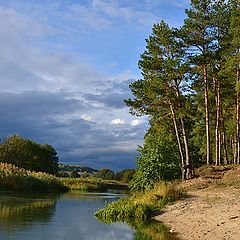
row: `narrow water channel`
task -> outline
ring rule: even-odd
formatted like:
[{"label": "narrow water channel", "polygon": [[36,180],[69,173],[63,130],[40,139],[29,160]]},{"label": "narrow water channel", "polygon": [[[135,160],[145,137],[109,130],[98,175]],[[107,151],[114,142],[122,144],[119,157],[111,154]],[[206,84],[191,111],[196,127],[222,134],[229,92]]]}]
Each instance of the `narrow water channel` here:
[{"label": "narrow water channel", "polygon": [[[96,194],[92,193],[87,193],[73,192],[62,194],[27,194],[5,193],[0,193],[0,239],[4,240],[86,240],[140,240],[177,239],[167,236],[161,229],[158,235],[155,227],[147,229],[151,234],[143,234],[141,231],[132,229],[131,227],[124,223],[103,224],[94,218],[94,213],[98,208],[102,208],[109,202],[117,200],[122,195],[116,194],[100,193]],[[161,226],[158,222],[157,226]]]}]

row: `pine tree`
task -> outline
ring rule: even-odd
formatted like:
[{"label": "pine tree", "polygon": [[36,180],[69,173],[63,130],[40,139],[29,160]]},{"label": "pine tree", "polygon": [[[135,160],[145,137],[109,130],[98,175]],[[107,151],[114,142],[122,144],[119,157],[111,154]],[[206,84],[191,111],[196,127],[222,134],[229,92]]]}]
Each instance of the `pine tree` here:
[{"label": "pine tree", "polygon": [[211,151],[210,144],[211,146],[210,137],[210,132],[209,99],[209,81],[208,70],[210,66],[212,52],[215,47],[213,40],[212,29],[212,0],[191,0],[191,9],[185,10],[188,17],[185,21],[180,31],[180,35],[184,42],[186,47],[186,52],[192,64],[198,67],[199,78],[203,79],[204,85],[204,92],[205,114],[206,136],[206,145],[207,151],[206,156],[208,166],[211,162]]},{"label": "pine tree", "polygon": [[165,109],[164,112],[171,114],[180,156],[183,172],[183,178],[190,178],[191,174],[191,164],[190,159],[188,137],[185,125],[185,121],[183,111],[184,101],[184,97],[181,92],[186,78],[185,74],[187,73],[188,65],[184,60],[184,53],[179,42],[176,38],[175,33],[163,20],[160,24],[155,24],[153,28],[153,33],[147,40],[147,50],[142,54],[139,62],[139,66],[142,71],[143,79],[133,83],[130,87],[135,98],[134,100],[129,99],[125,101],[129,107],[130,106],[133,113],[139,113],[146,114],[155,117]]}]

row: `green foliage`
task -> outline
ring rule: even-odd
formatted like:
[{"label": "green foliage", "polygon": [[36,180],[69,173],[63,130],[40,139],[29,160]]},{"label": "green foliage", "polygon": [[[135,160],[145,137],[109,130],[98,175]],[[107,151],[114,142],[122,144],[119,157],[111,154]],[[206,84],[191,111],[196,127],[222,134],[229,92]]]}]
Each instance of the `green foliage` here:
[{"label": "green foliage", "polygon": [[100,169],[97,173],[96,173],[92,176],[95,176],[93,177],[100,178],[108,180],[114,180],[115,176],[115,174],[111,169],[105,168]]},{"label": "green foliage", "polygon": [[69,190],[54,176],[46,173],[38,172],[34,172],[20,168],[17,167],[11,164],[4,163],[0,163],[0,188],[3,190],[11,190],[21,192],[29,192],[33,191],[38,192],[43,192],[47,191],[56,192]]},{"label": "green foliage", "polygon": [[25,139],[17,135],[9,137],[0,144],[0,162],[3,162],[13,164],[16,166],[29,170],[42,172],[46,172],[50,174],[56,174],[58,171],[58,157],[56,152],[52,146],[47,144],[39,144],[30,140]]},{"label": "green foliage", "polygon": [[167,141],[166,137],[161,133],[149,133],[145,138],[145,142],[143,147],[138,148],[140,155],[137,159],[137,171],[130,185],[131,189],[133,190],[148,189],[152,187],[156,181],[163,180],[170,180],[178,178],[181,176],[181,168],[179,163],[179,159],[177,147],[173,142]]}]

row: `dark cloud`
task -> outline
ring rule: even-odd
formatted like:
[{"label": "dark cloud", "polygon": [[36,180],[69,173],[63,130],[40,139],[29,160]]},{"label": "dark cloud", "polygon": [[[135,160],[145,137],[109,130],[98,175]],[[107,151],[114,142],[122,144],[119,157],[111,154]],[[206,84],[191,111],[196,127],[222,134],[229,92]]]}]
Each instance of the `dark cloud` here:
[{"label": "dark cloud", "polygon": [[85,97],[86,100],[94,102],[103,103],[106,107],[122,108],[126,107],[126,104],[124,103],[124,99],[128,99],[131,95],[131,92],[129,88],[129,84],[134,80],[126,80],[121,82],[113,81],[107,81],[104,85],[105,89],[98,89],[97,87],[98,94],[91,93],[85,93],[81,94]]},{"label": "dark cloud", "polygon": [[[41,143],[48,143],[54,146],[58,153],[61,162],[79,164],[84,164],[95,168],[108,167],[117,170],[124,168],[135,167],[135,157],[137,144],[141,144],[146,125],[144,124],[133,127],[130,122],[122,125],[113,125],[109,124],[110,120],[106,113],[105,107],[99,108],[94,121],[89,121],[85,120],[81,117],[83,113],[96,113],[96,108],[87,103],[85,99],[78,93],[74,93],[65,91],[51,92],[46,92],[30,91],[32,92],[10,93],[4,92],[0,93],[0,133],[2,137],[14,134],[19,134],[26,138],[32,139]],[[105,100],[107,105],[107,98],[111,103],[111,97],[106,96]],[[113,106],[109,102],[108,106]],[[111,91],[108,95],[112,96]],[[102,101],[101,99],[96,101]]]},{"label": "dark cloud", "polygon": [[84,96],[87,100],[91,101],[105,104],[105,106],[119,108],[127,107],[126,106],[124,102],[124,99],[128,98],[131,95],[128,93],[113,93],[107,94],[103,93],[102,95],[86,94]]}]

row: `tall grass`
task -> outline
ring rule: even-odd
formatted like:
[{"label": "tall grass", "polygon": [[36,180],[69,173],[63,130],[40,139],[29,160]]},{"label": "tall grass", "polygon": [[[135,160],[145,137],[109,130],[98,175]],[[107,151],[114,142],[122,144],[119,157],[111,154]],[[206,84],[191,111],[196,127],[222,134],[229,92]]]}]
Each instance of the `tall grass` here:
[{"label": "tall grass", "polygon": [[175,201],[183,197],[184,193],[181,189],[179,189],[175,183],[170,183],[160,182],[155,185],[153,189],[142,192],[138,192],[127,198],[121,199],[115,202],[113,202],[108,205],[103,209],[98,210],[95,214],[98,220],[103,222],[108,223],[119,221],[125,221],[129,223],[133,223],[140,222],[144,221],[150,218],[154,212],[161,210],[167,203]]},{"label": "tall grass", "polygon": [[0,163],[0,189],[3,190],[10,190],[22,192],[30,192],[32,191],[37,192],[53,191],[55,192],[66,191],[69,189],[63,185],[55,176],[46,173],[38,172],[34,172],[20,168],[17,167],[11,164],[4,163]]}]

